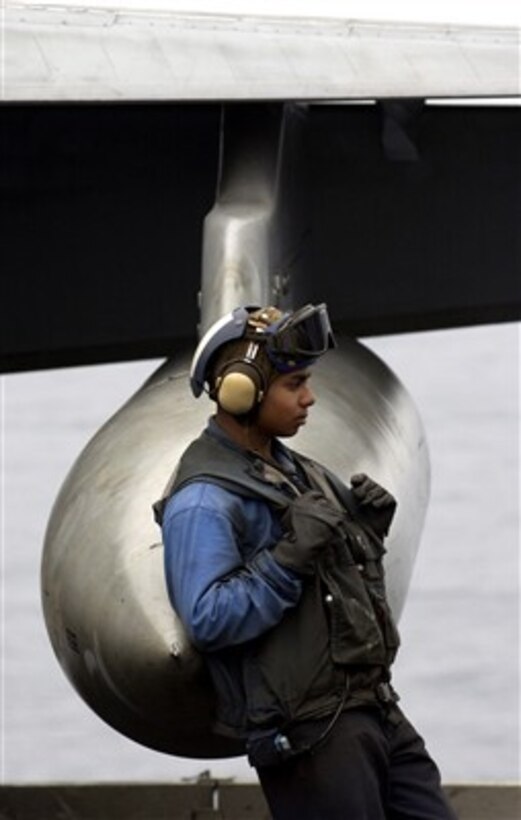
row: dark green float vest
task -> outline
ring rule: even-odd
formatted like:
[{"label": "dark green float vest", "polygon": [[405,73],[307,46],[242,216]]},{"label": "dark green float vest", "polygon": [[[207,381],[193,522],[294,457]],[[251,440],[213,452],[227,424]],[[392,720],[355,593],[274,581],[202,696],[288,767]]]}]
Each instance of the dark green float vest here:
[{"label": "dark green float vest", "polygon": [[[281,721],[285,724],[331,711],[341,695],[347,674],[352,674],[358,689],[365,690],[385,678],[399,646],[399,638],[386,598],[382,560],[385,550],[381,540],[363,521],[351,491],[332,473],[307,457],[290,450],[290,454],[311,488],[318,489],[345,512],[345,543],[328,550],[318,562],[316,575],[303,581],[303,592],[298,605],[286,614],[278,625],[248,645],[244,652],[242,675],[252,682],[252,695],[246,709],[245,726],[230,726],[226,714],[226,704],[221,712],[221,721],[229,730],[244,731],[246,727],[269,725]],[[162,499],[154,505],[156,520],[161,524],[165,507],[172,495],[193,481],[208,481],[246,498],[262,499],[271,506],[275,514],[281,514],[299,491],[290,477],[273,465],[231,443],[224,442],[205,431],[185,451]]]}]

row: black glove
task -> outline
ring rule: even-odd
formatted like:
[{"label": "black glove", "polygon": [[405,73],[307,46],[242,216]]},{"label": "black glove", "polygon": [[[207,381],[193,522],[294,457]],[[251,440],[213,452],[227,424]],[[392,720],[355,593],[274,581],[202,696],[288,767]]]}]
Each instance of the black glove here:
[{"label": "black glove", "polygon": [[273,548],[272,554],[279,563],[304,574],[312,574],[315,570],[315,562],[323,550],[330,546],[335,542],[344,540],[342,525],[344,513],[330,502],[318,491],[308,491],[295,499],[284,513],[281,520],[285,535]]},{"label": "black glove", "polygon": [[396,500],[387,490],[363,473],[353,475],[350,479],[354,495],[359,505],[359,510],[362,520],[365,520],[380,538],[387,535],[396,510],[397,504]]}]

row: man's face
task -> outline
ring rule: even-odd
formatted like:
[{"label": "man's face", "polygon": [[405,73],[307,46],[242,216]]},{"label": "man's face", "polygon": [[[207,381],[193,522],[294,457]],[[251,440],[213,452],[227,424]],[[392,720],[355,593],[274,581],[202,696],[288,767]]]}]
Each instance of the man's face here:
[{"label": "man's face", "polygon": [[309,386],[310,369],[303,369],[289,374],[280,375],[273,381],[259,407],[256,425],[261,432],[268,436],[286,437],[293,436],[306,421],[308,410],[315,402],[314,396]]}]

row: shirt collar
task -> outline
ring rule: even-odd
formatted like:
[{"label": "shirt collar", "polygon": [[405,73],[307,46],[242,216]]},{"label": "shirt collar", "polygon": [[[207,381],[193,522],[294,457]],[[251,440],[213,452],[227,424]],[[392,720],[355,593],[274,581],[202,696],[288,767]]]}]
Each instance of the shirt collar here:
[{"label": "shirt collar", "polygon": [[[247,450],[235,442],[223,428],[218,424],[215,416],[212,416],[209,420],[206,428],[209,435],[227,446],[243,453],[246,453],[254,458],[258,457],[252,452]],[[295,471],[295,464],[288,450],[278,439],[274,438],[272,451],[275,460],[280,463],[282,468],[291,471]]]}]

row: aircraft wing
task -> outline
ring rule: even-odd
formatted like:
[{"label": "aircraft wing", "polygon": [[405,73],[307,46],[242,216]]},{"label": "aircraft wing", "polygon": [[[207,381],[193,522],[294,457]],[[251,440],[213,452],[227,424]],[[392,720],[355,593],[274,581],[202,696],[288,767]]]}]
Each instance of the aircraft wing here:
[{"label": "aircraft wing", "polygon": [[519,94],[519,33],[516,29],[315,19],[196,14],[132,12],[6,4],[4,27],[5,70],[3,100],[70,100],[297,100],[368,99],[391,97],[451,97],[510,96]]},{"label": "aircraft wing", "polygon": [[[221,184],[223,161],[239,145],[243,157],[269,122],[282,122],[287,106],[301,124],[295,147],[278,130],[273,141],[273,190],[291,192],[291,208],[283,201],[278,225],[286,240],[283,248],[273,243],[272,268],[279,280],[292,278],[299,301],[327,301],[335,325],[359,336],[518,319],[521,312],[519,215],[521,211],[521,108],[503,100],[500,105],[430,104],[425,98],[456,95],[497,96],[519,94],[517,31],[395,25],[134,14],[8,6],[6,10],[4,99],[0,106],[0,156],[2,297],[0,301],[0,372],[168,355],[184,342],[195,340],[201,272],[203,226]],[[296,232],[285,229],[288,213],[305,205],[306,215]]]}]

